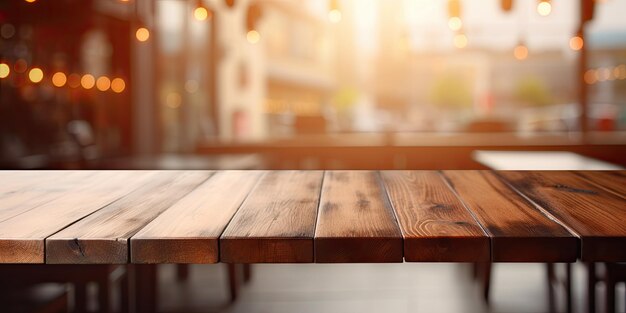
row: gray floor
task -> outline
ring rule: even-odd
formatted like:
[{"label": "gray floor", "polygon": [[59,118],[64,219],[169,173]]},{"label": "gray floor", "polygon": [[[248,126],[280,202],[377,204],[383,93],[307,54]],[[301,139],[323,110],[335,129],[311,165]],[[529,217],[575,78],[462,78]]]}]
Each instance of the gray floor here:
[{"label": "gray floor", "polygon": [[[455,264],[407,263],[403,264],[275,265],[254,265],[252,282],[242,287],[239,299],[233,304],[228,304],[225,265],[196,265],[191,268],[190,279],[186,282],[176,282],[174,266],[160,266],[160,277],[159,310],[163,312],[248,312],[252,313],[307,312],[349,313],[388,312],[548,312],[547,288],[545,281],[545,267],[540,264],[495,264],[492,283],[491,306],[486,306],[481,300],[479,287],[471,280],[469,265]],[[576,312],[584,312],[585,276],[584,269],[579,263],[574,268]],[[623,303],[618,303],[618,308],[623,309]]]}]

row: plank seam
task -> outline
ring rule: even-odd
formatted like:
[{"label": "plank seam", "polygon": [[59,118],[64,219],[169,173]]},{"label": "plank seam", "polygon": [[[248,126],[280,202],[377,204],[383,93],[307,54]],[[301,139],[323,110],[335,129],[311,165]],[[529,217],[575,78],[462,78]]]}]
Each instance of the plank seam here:
[{"label": "plank seam", "polygon": [[443,181],[444,183],[460,202],[473,219],[481,229],[485,235],[489,238],[489,254],[490,252],[489,259],[492,263],[494,253],[493,250],[493,244],[494,236],[480,221],[473,210],[471,210],[469,206],[462,197],[461,197],[453,186],[453,184],[445,175],[440,169],[438,172],[439,176]]},{"label": "plank seam", "polygon": [[262,174],[258,178],[254,185],[246,195],[242,202],[238,206],[236,211],[234,212],[217,237],[217,259],[216,263],[221,263],[221,245],[222,237],[225,231],[228,227],[235,216],[239,213],[240,209],[248,200],[251,194],[255,191],[262,180],[267,175],[269,171],[261,171]]},{"label": "plank seam", "polygon": [[385,200],[387,205],[392,212],[397,229],[401,236],[402,248],[402,261],[404,262],[405,251],[404,253],[405,239],[404,234],[400,225],[396,211],[391,201],[391,197],[389,191],[386,187],[384,179],[382,178],[381,171],[376,171],[380,187],[382,190],[382,195]]},{"label": "plank seam", "polygon": [[[510,183],[496,171],[490,170],[499,179],[508,187],[519,195],[533,206],[542,214],[549,219],[553,221],[566,229],[572,235],[579,239],[578,242],[579,246],[581,245],[581,241],[580,236],[576,231],[571,228],[564,222],[563,222],[557,218],[548,211],[542,207],[533,200],[528,196],[523,193]],[[582,251],[578,251],[579,257],[581,252]]]},{"label": "plank seam", "polygon": [[[164,213],[173,206],[204,184],[212,178],[213,178],[217,171],[210,171],[209,176],[205,179],[200,182],[188,192],[180,197],[169,207],[153,217],[153,218],[146,221],[144,225],[140,228],[135,230],[132,234],[127,234],[126,243],[127,241],[127,258],[126,263],[130,265],[132,259],[131,254],[131,238],[153,221],[158,217]],[[116,242],[117,240],[120,238],[116,238]]]},{"label": "plank seam", "polygon": [[317,263],[316,252],[316,248],[315,250],[316,244],[316,237],[317,239],[316,232],[318,227],[320,211],[320,208],[322,204],[321,201],[321,197],[324,187],[324,183],[327,170],[323,170],[322,172],[322,176],[318,197],[318,203],[316,213],[316,217],[315,224],[313,232],[313,263]]},{"label": "plank seam", "polygon": [[[138,185],[137,187],[132,189],[126,193],[118,197],[99,208],[86,215],[85,215],[69,224],[68,224],[49,235],[44,238],[43,247],[44,245],[44,263],[45,265],[47,260],[46,250],[47,242],[48,238],[49,238],[73,225],[103,209],[125,197],[142,187],[142,185]],[[79,242],[76,243],[80,246]],[[73,238],[76,239],[78,238]]]}]

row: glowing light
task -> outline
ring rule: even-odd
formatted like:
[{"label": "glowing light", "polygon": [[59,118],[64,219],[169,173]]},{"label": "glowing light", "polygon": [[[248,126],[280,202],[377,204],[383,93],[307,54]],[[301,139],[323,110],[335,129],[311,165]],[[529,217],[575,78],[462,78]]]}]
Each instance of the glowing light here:
[{"label": "glowing light", "polygon": [[611,76],[611,70],[607,68],[601,68],[597,70],[598,81],[602,82],[605,81],[609,80]]},{"label": "glowing light", "polygon": [[102,76],[97,79],[96,84],[97,89],[101,91],[107,91],[111,86],[111,82],[109,78],[105,76]]},{"label": "glowing light", "polygon": [[29,72],[28,74],[30,81],[34,83],[38,83],[42,81],[44,76],[43,71],[39,68],[32,68]]},{"label": "glowing light", "polygon": [[67,82],[67,77],[64,73],[60,72],[56,72],[52,77],[52,84],[57,87],[63,87]]},{"label": "glowing light", "polygon": [[464,48],[467,46],[468,42],[467,36],[464,34],[456,34],[454,37],[453,42],[454,40],[454,46],[459,49]]},{"label": "glowing light", "polygon": [[124,91],[125,87],[125,82],[123,79],[119,78],[116,78],[111,81],[111,90],[116,93],[120,93]]},{"label": "glowing light", "polygon": [[519,44],[519,45],[515,47],[513,53],[514,53],[514,57],[519,60],[524,60],[528,57],[529,53],[528,49],[525,45],[521,44]]},{"label": "glowing light", "polygon": [[14,70],[18,73],[22,73],[26,72],[27,68],[27,62],[23,59],[19,59],[15,62],[14,66]]},{"label": "glowing light", "polygon": [[135,35],[136,35],[136,39],[141,42],[144,42],[148,40],[150,36],[150,33],[148,29],[144,27],[140,27],[142,28],[138,28]]},{"label": "glowing light", "polygon": [[451,17],[448,22],[448,24],[449,28],[453,31],[457,31],[461,29],[463,24],[461,19],[460,18],[455,16],[456,17]]},{"label": "glowing light", "polygon": [[583,39],[579,36],[575,36],[571,38],[569,42],[569,45],[572,50],[577,51],[581,50],[583,47],[584,43]]},{"label": "glowing light", "polygon": [[3,63],[0,63],[0,79],[8,77],[10,73],[10,68],[7,64]]},{"label": "glowing light", "polygon": [[194,18],[199,21],[203,21],[210,17],[210,13],[208,9],[202,6],[199,6],[195,8],[193,14]]},{"label": "glowing light", "polygon": [[95,80],[94,76],[89,74],[84,74],[86,75],[83,75],[80,81],[81,86],[85,89],[89,89],[93,88],[95,84]]},{"label": "glowing light", "polygon": [[259,42],[261,38],[261,36],[259,32],[255,30],[249,30],[246,36],[248,42],[252,44],[255,44]]},{"label": "glowing light", "polygon": [[68,76],[68,81],[67,83],[69,87],[74,88],[78,88],[81,84],[81,79],[80,75],[73,73]]},{"label": "glowing light", "polygon": [[182,98],[180,94],[176,92],[171,92],[167,95],[166,100],[166,105],[169,107],[174,109],[180,107],[180,106],[182,103]]},{"label": "glowing light", "polygon": [[188,93],[194,93],[198,91],[199,89],[199,85],[197,81],[195,80],[187,80],[184,87]]},{"label": "glowing light", "polygon": [[584,81],[588,84],[595,84],[598,80],[598,76],[596,71],[592,69],[588,70],[587,70],[584,75]]},{"label": "glowing light", "polygon": [[543,0],[539,2],[537,6],[537,11],[539,15],[543,16],[547,16],[551,13],[552,9],[552,6],[550,2],[545,0]]},{"label": "glowing light", "polygon": [[328,18],[331,23],[339,23],[342,19],[342,14],[340,10],[336,9],[333,9],[328,12]]},{"label": "glowing light", "polygon": [[25,0],[25,2],[29,3],[33,3],[37,1],[35,0]]}]

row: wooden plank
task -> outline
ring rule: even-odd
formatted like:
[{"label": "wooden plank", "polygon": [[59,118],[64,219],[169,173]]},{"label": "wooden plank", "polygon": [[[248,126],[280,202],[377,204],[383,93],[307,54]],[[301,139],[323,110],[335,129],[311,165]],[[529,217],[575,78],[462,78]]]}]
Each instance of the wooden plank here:
[{"label": "wooden plank", "polygon": [[315,234],[315,261],[323,263],[362,262],[403,262],[402,234],[384,190],[378,173],[371,171],[330,171],[325,173]]},{"label": "wooden plank", "polygon": [[86,181],[84,187],[67,190],[61,196],[4,221],[0,222],[0,263],[44,263],[44,239],[49,236],[89,214],[122,197],[136,188],[151,176],[149,172],[116,171],[106,172],[97,176],[97,180]]},{"label": "wooden plank", "polygon": [[575,174],[584,178],[590,182],[615,194],[623,198],[626,198],[626,171],[576,171]]},{"label": "wooden plank", "polygon": [[0,195],[0,222],[4,221],[35,208],[40,205],[60,197],[65,194],[70,190],[77,190],[91,184],[97,183],[102,174],[94,171],[37,171],[33,173],[29,172],[0,172],[0,177],[2,181],[3,191]]},{"label": "wooden plank", "polygon": [[251,190],[264,172],[258,171],[228,171],[217,173],[208,180],[164,212],[131,238],[130,244],[131,250],[131,262],[136,263],[215,263],[219,261],[219,238],[226,226]]},{"label": "wooden plank", "polygon": [[444,171],[443,173],[452,188],[472,212],[491,238],[492,262],[570,262],[575,261],[578,254],[578,239],[559,224],[551,219],[512,189],[490,171]]},{"label": "wooden plank", "polygon": [[471,214],[448,186],[437,171],[382,171],[381,173],[389,198],[398,220],[404,241],[404,260],[411,262],[482,262],[490,260],[490,239]]},{"label": "wooden plank", "polygon": [[220,258],[222,262],[237,263],[290,263],[313,262],[313,238],[323,171],[273,171],[264,175],[237,212],[220,238]]},{"label": "wooden plank", "polygon": [[128,241],[131,236],[203,182],[209,178],[212,172],[206,171],[162,171],[156,173],[150,181],[125,196],[46,239],[46,263],[55,264],[114,264],[127,263],[129,259],[129,252]]},{"label": "wooden plank", "polygon": [[548,212],[555,218],[579,235],[581,239],[581,257],[583,261],[598,262],[623,262],[626,258],[626,201],[615,194],[597,186],[571,172],[549,171],[517,172],[509,172],[505,171],[497,173],[510,182],[517,189]]}]

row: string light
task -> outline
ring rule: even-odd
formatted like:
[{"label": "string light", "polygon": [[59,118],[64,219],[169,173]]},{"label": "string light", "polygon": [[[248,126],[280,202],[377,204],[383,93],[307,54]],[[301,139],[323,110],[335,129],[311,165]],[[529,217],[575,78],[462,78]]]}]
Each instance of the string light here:
[{"label": "string light", "polygon": [[583,77],[585,82],[588,84],[593,84],[597,82],[598,80],[598,76],[596,71],[592,69],[585,71],[584,77]]},{"label": "string light", "polygon": [[116,93],[120,93],[124,91],[125,87],[125,82],[123,79],[119,78],[114,78],[111,82],[111,90]]},{"label": "string light", "polygon": [[206,20],[212,16],[212,13],[203,5],[202,0],[198,0],[196,8],[194,9],[193,14],[194,18],[198,21],[202,21]]},{"label": "string light", "polygon": [[56,72],[52,77],[52,84],[57,87],[62,87],[66,84],[67,80],[67,76],[63,73],[61,72]]},{"label": "string light", "polygon": [[39,68],[35,67],[30,70],[28,74],[30,81],[34,83],[38,83],[42,81],[43,79],[44,74],[42,70]]},{"label": "string light", "polygon": [[111,82],[109,78],[105,76],[102,76],[98,78],[96,82],[96,86],[99,91],[106,91],[110,88],[111,84]]},{"label": "string light", "polygon": [[141,27],[137,29],[135,35],[136,35],[136,39],[141,42],[144,42],[148,40],[150,36],[150,32],[147,28],[143,27]]},{"label": "string light", "polygon": [[449,18],[448,23],[449,28],[453,31],[457,31],[461,29],[462,27],[462,20],[458,17],[454,16]]},{"label": "string light", "polygon": [[524,60],[528,57],[529,53],[529,50],[522,42],[515,47],[513,52],[514,56],[517,60]]},{"label": "string light", "polygon": [[454,45],[457,48],[461,49],[466,47],[468,43],[468,40],[466,35],[461,33],[462,34],[456,34],[453,39]]},{"label": "string light", "polygon": [[252,44],[255,44],[259,42],[261,38],[261,36],[259,32],[255,30],[250,30],[246,35],[247,41]]},{"label": "string light", "polygon": [[83,75],[80,81],[81,86],[85,89],[90,89],[94,87],[95,83],[95,79],[93,75],[89,74],[84,74],[86,75]]},{"label": "string light", "polygon": [[0,79],[2,79],[8,77],[10,73],[10,67],[5,63],[0,63]]},{"label": "string light", "polygon": [[575,36],[570,39],[569,44],[570,48],[575,51],[578,51],[582,49],[584,45],[584,42],[581,36]]},{"label": "string light", "polygon": [[537,5],[537,10],[538,14],[542,16],[549,16],[552,10],[552,6],[549,0],[540,0],[538,4]]}]

